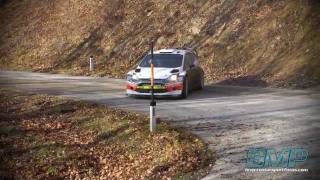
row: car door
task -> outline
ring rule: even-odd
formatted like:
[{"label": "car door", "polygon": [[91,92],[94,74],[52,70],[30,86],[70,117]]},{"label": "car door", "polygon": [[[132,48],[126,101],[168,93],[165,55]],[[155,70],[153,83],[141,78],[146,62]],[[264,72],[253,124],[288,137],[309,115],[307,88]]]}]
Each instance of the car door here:
[{"label": "car door", "polygon": [[192,82],[192,74],[190,66],[191,64],[191,57],[189,53],[187,53],[186,55],[185,53],[184,66],[184,70],[185,70],[187,75],[187,79],[185,79],[189,82],[188,83],[190,89]]},{"label": "car door", "polygon": [[198,76],[198,69],[197,69],[198,67],[196,63],[196,56],[194,54],[190,53],[190,60],[191,58],[190,62],[191,60],[190,65],[191,63],[190,67],[190,71],[192,75],[191,74],[192,78],[192,89],[196,89],[198,84],[199,79]]},{"label": "car door", "polygon": [[201,80],[203,75],[203,71],[201,67],[199,65],[197,57],[195,54],[192,54],[192,60],[193,58],[192,62],[194,65],[194,71],[193,69],[194,76],[193,74],[194,81],[193,83],[196,87],[197,89],[200,84],[201,84]]},{"label": "car door", "polygon": [[195,60],[193,54],[191,53],[187,53],[186,56],[186,68],[188,76],[188,80],[190,89],[194,89],[196,86],[196,78],[197,80],[196,76],[197,72],[196,74],[196,68],[194,60]]}]

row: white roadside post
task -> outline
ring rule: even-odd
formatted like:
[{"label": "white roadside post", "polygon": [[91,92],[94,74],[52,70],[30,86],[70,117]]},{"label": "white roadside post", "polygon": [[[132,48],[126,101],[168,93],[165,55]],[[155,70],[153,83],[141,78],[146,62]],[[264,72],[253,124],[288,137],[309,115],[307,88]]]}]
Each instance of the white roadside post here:
[{"label": "white roadside post", "polygon": [[153,49],[154,43],[152,39],[151,44],[151,75],[150,81],[151,83],[151,93],[150,110],[150,131],[153,132],[156,130],[156,122],[155,111],[156,103],[154,99],[154,69],[153,60],[154,58],[153,53]]},{"label": "white roadside post", "polygon": [[89,65],[90,71],[93,71],[94,69],[94,63],[93,56],[90,56],[89,61]]}]

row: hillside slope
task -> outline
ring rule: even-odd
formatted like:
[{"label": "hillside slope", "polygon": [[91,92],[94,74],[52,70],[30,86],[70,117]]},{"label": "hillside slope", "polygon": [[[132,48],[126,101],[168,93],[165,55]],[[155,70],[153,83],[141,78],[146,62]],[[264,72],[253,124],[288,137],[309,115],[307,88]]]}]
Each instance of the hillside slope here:
[{"label": "hillside slope", "polygon": [[[199,54],[201,64],[205,69],[207,81],[228,84],[258,85],[263,86],[271,85],[276,86],[307,87],[318,85],[320,80],[320,2],[316,0],[245,0],[241,1],[225,0],[214,0],[210,1],[200,0],[151,1],[143,0],[139,1],[125,0],[110,1],[104,0],[91,1],[79,0],[45,0],[41,1],[33,0],[2,1],[0,9],[0,53],[1,69],[31,70],[33,71],[93,75],[116,77],[124,77],[127,71],[133,67],[147,51],[150,38],[157,39],[156,48],[175,47],[195,47]],[[93,74],[88,71],[88,58],[92,54],[97,61],[96,70]]]}]

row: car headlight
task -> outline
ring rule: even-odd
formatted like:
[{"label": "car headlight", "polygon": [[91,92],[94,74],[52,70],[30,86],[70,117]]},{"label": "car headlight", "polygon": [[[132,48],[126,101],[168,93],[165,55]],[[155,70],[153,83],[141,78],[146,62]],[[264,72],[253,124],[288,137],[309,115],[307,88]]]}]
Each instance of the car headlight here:
[{"label": "car headlight", "polygon": [[168,78],[169,83],[170,82],[182,82],[183,80],[183,76],[179,76],[178,74],[174,74],[172,75]]},{"label": "car headlight", "polygon": [[127,81],[134,82],[139,80],[140,79],[136,76],[138,75],[132,74],[134,75],[127,75]]},{"label": "car headlight", "polygon": [[132,75],[130,74],[131,75],[127,75],[127,81],[131,81],[132,79]]},{"label": "car headlight", "polygon": [[138,76],[135,74],[132,76],[132,80],[137,81],[135,80],[139,80]]},{"label": "car headlight", "polygon": [[178,79],[178,75],[177,74],[173,74],[175,75],[171,75],[169,78],[169,81],[177,81]]}]

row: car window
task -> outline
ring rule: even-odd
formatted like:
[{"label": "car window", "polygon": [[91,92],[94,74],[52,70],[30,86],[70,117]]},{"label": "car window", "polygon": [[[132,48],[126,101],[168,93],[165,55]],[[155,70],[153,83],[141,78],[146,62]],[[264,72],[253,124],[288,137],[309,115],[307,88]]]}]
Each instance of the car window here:
[{"label": "car window", "polygon": [[[154,54],[154,58],[153,61],[154,67],[172,68],[180,67],[182,64],[182,60],[183,56],[179,54]],[[142,67],[150,67],[151,63],[151,54],[149,54],[144,57],[139,66]]]},{"label": "car window", "polygon": [[192,60],[191,59],[192,62],[191,63],[196,66],[198,65],[197,58],[194,54],[191,54]]},{"label": "car window", "polygon": [[184,65],[183,69],[186,70],[188,66],[188,54],[185,54],[184,59]]},{"label": "car window", "polygon": [[189,69],[190,65],[194,64],[193,63],[193,59],[190,53],[187,53],[185,56],[184,67],[185,71],[187,69]]}]

